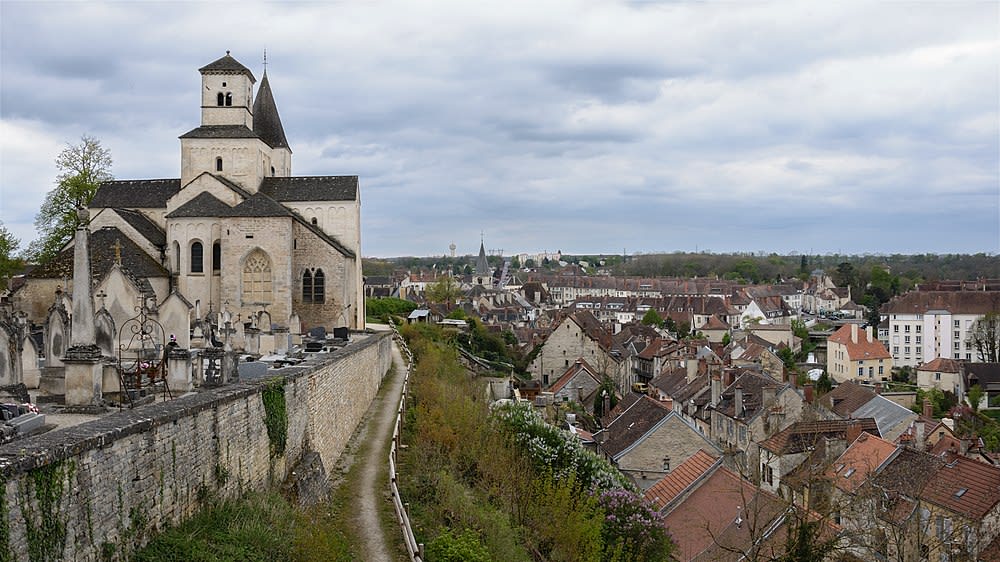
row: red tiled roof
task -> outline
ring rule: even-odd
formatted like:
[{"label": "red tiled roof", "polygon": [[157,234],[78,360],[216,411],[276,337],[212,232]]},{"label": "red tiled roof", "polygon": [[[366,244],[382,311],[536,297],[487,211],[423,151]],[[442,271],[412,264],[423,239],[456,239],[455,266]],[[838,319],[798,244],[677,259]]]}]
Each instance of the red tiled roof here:
[{"label": "red tiled roof", "polygon": [[850,360],[854,361],[872,359],[889,359],[891,356],[882,343],[875,337],[868,339],[867,331],[857,328],[857,342],[852,342],[852,325],[846,324],[828,338],[828,342],[834,342],[845,346]]},{"label": "red tiled roof", "polygon": [[952,511],[979,520],[992,510],[1000,501],[1000,468],[961,456],[949,455],[944,459],[948,462],[937,471],[936,477],[929,481],[923,491],[923,498]]},{"label": "red tiled roof", "polygon": [[959,373],[961,369],[961,362],[953,359],[939,357],[918,367],[917,370],[938,372],[955,373]]},{"label": "red tiled roof", "polygon": [[897,449],[896,445],[886,440],[863,432],[840,456],[827,471],[826,476],[839,488],[848,492],[853,492],[891,456]]},{"label": "red tiled roof", "polygon": [[1000,292],[992,291],[985,292],[977,291],[912,291],[893,298],[880,309],[883,314],[923,314],[932,310],[944,310],[956,314],[985,314],[992,311],[1000,310]]},{"label": "red tiled roof", "polygon": [[661,510],[701,477],[705,476],[713,467],[721,463],[721,459],[717,459],[700,448],[697,452],[671,471],[645,493],[645,498],[653,504],[657,510]]}]

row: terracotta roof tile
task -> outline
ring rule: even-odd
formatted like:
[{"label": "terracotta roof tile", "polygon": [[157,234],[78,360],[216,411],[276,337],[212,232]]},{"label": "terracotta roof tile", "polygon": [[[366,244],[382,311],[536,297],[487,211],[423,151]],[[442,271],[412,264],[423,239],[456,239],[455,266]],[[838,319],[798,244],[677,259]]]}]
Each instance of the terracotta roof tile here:
[{"label": "terracotta roof tile", "polygon": [[936,472],[935,477],[928,482],[923,491],[922,497],[954,512],[980,520],[1000,502],[1000,468],[962,456],[949,455],[944,459],[948,462]]},{"label": "terracotta roof tile", "polygon": [[848,381],[841,384],[820,398],[820,403],[841,417],[848,417],[856,410],[870,401],[876,394],[872,391],[853,382]]},{"label": "terracotta roof tile", "polygon": [[885,347],[874,335],[869,340],[867,331],[861,329],[857,329],[857,342],[852,341],[852,325],[846,324],[828,338],[828,342],[832,342],[841,344],[845,346],[849,357],[853,361],[871,359],[890,359],[891,356]]},{"label": "terracotta roof tile", "polygon": [[897,450],[897,445],[878,437],[863,432],[840,456],[826,472],[826,476],[831,479],[838,488],[851,493],[867,480],[868,476],[874,474]]},{"label": "terracotta roof tile", "polygon": [[645,498],[653,504],[657,510],[661,510],[699,479],[707,475],[712,468],[721,464],[721,460],[714,457],[700,448],[697,452],[671,471],[645,493]]}]

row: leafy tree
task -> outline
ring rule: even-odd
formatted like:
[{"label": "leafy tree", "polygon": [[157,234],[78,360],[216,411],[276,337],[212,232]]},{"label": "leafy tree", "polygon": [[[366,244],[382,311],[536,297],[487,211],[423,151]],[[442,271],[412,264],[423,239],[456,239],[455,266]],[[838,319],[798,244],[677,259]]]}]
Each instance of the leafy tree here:
[{"label": "leafy tree", "polygon": [[466,264],[464,268],[463,273],[466,275],[472,275],[473,273],[473,269],[471,265],[467,264]]},{"label": "leafy tree", "polygon": [[801,257],[800,262],[800,272],[804,274],[809,272],[808,271],[808,259],[807,257],[804,253]]},{"label": "leafy tree", "polygon": [[463,320],[467,319],[468,316],[463,308],[457,308],[448,314],[446,318],[450,319]]},{"label": "leafy tree", "polygon": [[407,300],[394,297],[385,297],[381,298],[370,298],[366,299],[366,314],[371,317],[384,320],[390,316],[405,316],[417,308],[417,304]]},{"label": "leafy tree", "polygon": [[640,322],[645,325],[655,326],[659,327],[663,324],[663,320],[654,308],[650,308],[645,314]]},{"label": "leafy tree", "polygon": [[535,268],[536,266],[535,260],[531,258],[528,258],[525,262],[524,267],[527,268]]},{"label": "leafy tree", "polygon": [[816,381],[816,388],[817,392],[821,395],[826,393],[833,389],[833,381],[829,374],[825,370]]},{"label": "leafy tree", "polygon": [[429,302],[453,305],[461,294],[461,289],[451,276],[446,275],[439,278],[439,280],[427,286],[425,297]]},{"label": "leafy tree", "polygon": [[978,384],[972,386],[968,391],[966,397],[970,406],[974,412],[978,412],[979,406],[985,392]]},{"label": "leafy tree", "polygon": [[510,263],[510,268],[513,269],[520,269],[521,266],[519,258],[517,256],[513,256]]},{"label": "leafy tree", "polygon": [[21,261],[13,256],[17,250],[20,241],[9,232],[1,221],[0,223],[0,291],[5,290],[9,279],[21,266]]},{"label": "leafy tree", "polygon": [[849,262],[843,262],[838,265],[833,277],[833,280],[836,285],[841,287],[854,285],[857,279],[857,274],[853,265]]},{"label": "leafy tree", "polygon": [[993,363],[1000,362],[1000,312],[995,311],[991,311],[975,322],[969,334],[968,340],[975,348],[977,352],[977,357],[980,362],[989,362]]},{"label": "leafy tree", "polygon": [[727,346],[731,343],[732,339],[729,333],[728,332],[723,335],[721,342],[723,346]]},{"label": "leafy tree", "polygon": [[41,236],[29,245],[29,254],[39,262],[44,263],[54,258],[71,238],[79,223],[76,209],[81,206],[87,207],[101,183],[112,179],[111,169],[112,161],[110,151],[102,146],[96,138],[84,135],[78,145],[69,145],[56,157],[55,164],[60,171],[55,188],[48,192],[42,206],[35,219],[35,226]]}]

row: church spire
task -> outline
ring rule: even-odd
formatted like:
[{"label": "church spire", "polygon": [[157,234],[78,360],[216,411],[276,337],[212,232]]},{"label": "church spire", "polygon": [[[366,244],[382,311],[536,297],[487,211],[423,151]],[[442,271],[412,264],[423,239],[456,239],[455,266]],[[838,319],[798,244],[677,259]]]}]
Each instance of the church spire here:
[{"label": "church spire", "polygon": [[483,240],[481,240],[481,245],[476,263],[475,273],[477,276],[492,275],[486,254]]},{"label": "church spire", "polygon": [[270,87],[265,65],[264,70],[253,107],[254,131],[260,138],[272,148],[284,148],[290,150]]}]

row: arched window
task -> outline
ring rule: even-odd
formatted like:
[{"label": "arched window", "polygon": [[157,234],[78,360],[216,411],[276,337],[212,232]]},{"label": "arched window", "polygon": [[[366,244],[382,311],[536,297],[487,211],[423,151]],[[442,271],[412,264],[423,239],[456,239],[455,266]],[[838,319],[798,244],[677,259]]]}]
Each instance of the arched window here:
[{"label": "arched window", "polygon": [[233,100],[232,93],[226,93],[225,98],[225,105],[228,106],[232,106]]},{"label": "arched window", "polygon": [[323,303],[325,299],[325,276],[321,269],[317,269],[313,276],[313,303]]},{"label": "arched window", "polygon": [[220,242],[216,241],[213,245],[212,252],[212,268],[213,272],[219,272],[221,269],[221,246]]},{"label": "arched window", "polygon": [[318,225],[318,220],[316,217],[312,217],[311,222],[312,225]]},{"label": "arched window", "polygon": [[312,302],[313,284],[313,278],[310,270],[306,269],[303,274],[302,285],[302,300],[306,303]]},{"label": "arched window", "polygon": [[270,169],[271,171],[271,176],[273,177],[275,174],[275,167],[273,166],[272,165]]},{"label": "arched window", "polygon": [[219,106],[223,106],[225,98],[223,93],[219,92],[217,95],[217,105]]},{"label": "arched window", "polygon": [[172,251],[174,261],[173,266],[173,273],[181,273],[181,254],[179,242],[175,240],[172,245]]},{"label": "arched window", "polygon": [[191,244],[190,251],[190,259],[191,257],[190,270],[191,273],[203,273],[203,247],[202,243],[196,241]]},{"label": "arched window", "polygon": [[217,157],[216,160],[216,170],[219,171],[223,171],[223,161],[221,157]]},{"label": "arched window", "polygon": [[304,271],[302,279],[302,299],[304,303],[309,303],[322,304],[325,299],[325,276],[321,269],[310,270],[308,269]]},{"label": "arched window", "polygon": [[243,269],[243,302],[247,304],[268,304],[272,302],[272,282],[270,260],[264,252],[258,249],[253,251],[246,259]]}]

